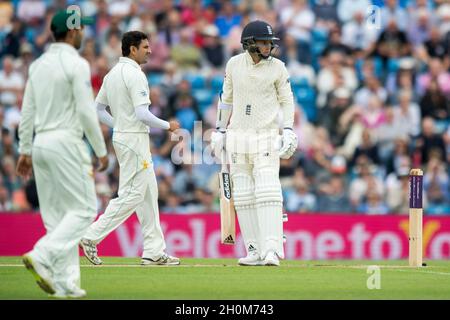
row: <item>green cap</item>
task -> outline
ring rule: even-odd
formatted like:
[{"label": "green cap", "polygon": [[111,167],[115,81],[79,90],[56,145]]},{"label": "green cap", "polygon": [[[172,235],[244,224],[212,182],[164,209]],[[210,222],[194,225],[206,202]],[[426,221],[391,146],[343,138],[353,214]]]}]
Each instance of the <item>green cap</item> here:
[{"label": "green cap", "polygon": [[86,25],[90,25],[94,23],[93,18],[89,17],[81,17],[79,13],[75,10],[61,10],[56,13],[53,17],[51,23],[51,31],[61,33],[74,29],[78,29],[82,26]]}]

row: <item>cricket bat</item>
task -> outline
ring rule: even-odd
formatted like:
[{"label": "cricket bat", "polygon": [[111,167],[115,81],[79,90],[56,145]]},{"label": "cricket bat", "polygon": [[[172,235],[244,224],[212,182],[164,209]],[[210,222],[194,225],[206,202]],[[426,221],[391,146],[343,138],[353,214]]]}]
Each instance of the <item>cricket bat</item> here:
[{"label": "cricket bat", "polygon": [[220,201],[221,232],[221,243],[231,245],[235,244],[236,234],[236,228],[235,224],[236,216],[232,195],[232,190],[230,174],[228,168],[226,161],[226,151],[222,150],[221,158],[222,160],[222,166],[219,175]]}]

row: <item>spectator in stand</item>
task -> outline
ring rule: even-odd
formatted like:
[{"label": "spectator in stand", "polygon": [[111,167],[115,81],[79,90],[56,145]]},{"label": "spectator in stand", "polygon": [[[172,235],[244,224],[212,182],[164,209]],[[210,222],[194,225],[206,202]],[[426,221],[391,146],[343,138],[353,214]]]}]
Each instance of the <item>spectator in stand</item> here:
[{"label": "spectator in stand", "polygon": [[445,163],[443,162],[440,154],[431,153],[424,175],[423,187],[428,199],[427,212],[433,214],[438,214],[449,213],[450,203],[450,194],[449,190],[450,184],[449,177],[446,173]]},{"label": "spectator in stand", "polygon": [[164,43],[171,47],[179,43],[180,39],[180,33],[183,28],[183,25],[181,20],[180,13],[174,8],[170,8],[165,15],[162,22],[160,22],[160,28],[158,28],[159,32],[159,36]]},{"label": "spectator in stand", "polygon": [[409,41],[413,46],[415,48],[419,46],[423,43],[429,39],[430,31],[432,24],[431,17],[426,9],[419,9],[417,13],[417,19],[412,19],[409,24],[408,32],[407,33]]},{"label": "spectator in stand", "polygon": [[18,148],[17,144],[14,139],[14,137],[10,130],[6,128],[2,128],[1,130],[0,151],[0,159],[4,159],[3,158],[8,156],[13,157],[14,160],[17,160],[19,155],[17,147]]},{"label": "spectator in stand", "polygon": [[369,188],[367,193],[364,198],[363,202],[358,206],[357,211],[364,214],[369,215],[374,215],[387,214],[389,211],[389,209],[385,202],[384,203],[383,196],[375,190]]},{"label": "spectator in stand", "polygon": [[447,3],[440,5],[436,12],[436,14],[438,17],[438,22],[439,30],[441,35],[445,35],[448,40],[450,29],[450,4],[448,3]]},{"label": "spectator in stand", "polygon": [[405,32],[401,31],[398,27],[397,20],[390,20],[387,25],[383,32],[379,35],[378,39],[375,45],[375,49],[374,54],[381,58],[386,68],[389,59],[396,59],[407,56],[411,56],[411,44],[409,43]]},{"label": "spectator in stand", "polygon": [[383,181],[380,177],[377,172],[377,167],[372,164],[370,159],[363,155],[357,159],[357,162],[354,168],[357,175],[350,183],[349,188],[349,196],[352,204],[354,208],[358,208],[362,204],[364,200],[367,196],[370,191],[374,191],[381,195],[385,195],[385,189]]},{"label": "spectator in stand", "polygon": [[311,0],[310,2],[312,5],[312,10],[316,17],[316,27],[322,29],[329,30],[339,24],[339,20],[338,16],[337,11],[338,0]]},{"label": "spectator in stand", "polygon": [[409,212],[409,177],[410,167],[408,159],[405,163],[400,166],[396,171],[389,174],[386,179],[386,204],[388,205],[390,213],[397,214],[407,215]]},{"label": "spectator in stand", "polygon": [[169,97],[168,108],[169,106],[169,111],[168,115],[171,117],[176,117],[180,124],[182,128],[192,131],[194,127],[194,121],[201,119],[201,115],[199,111],[197,102],[191,93],[190,83],[186,80],[182,80],[178,86],[178,90],[171,96]]},{"label": "spectator in stand", "polygon": [[430,117],[437,121],[441,121],[448,122],[450,118],[450,101],[443,93],[439,87],[437,80],[433,79],[425,93],[420,102],[420,106],[421,112],[422,117]]},{"label": "spectator in stand", "polygon": [[14,70],[13,62],[13,58],[10,56],[4,56],[2,64],[2,70],[0,70],[0,103],[8,108],[17,106],[20,102],[23,94],[24,86],[24,78],[21,73]]},{"label": "spectator in stand", "polygon": [[421,115],[420,108],[417,103],[412,101],[412,94],[410,91],[402,90],[398,93],[398,98],[399,104],[394,107],[394,114],[395,122],[400,126],[405,126],[409,128],[408,133],[411,137],[417,137],[420,133],[421,119]]},{"label": "spectator in stand", "polygon": [[15,163],[16,163],[13,157],[11,156],[4,156],[1,160],[1,166],[0,170],[3,174],[3,184],[6,188],[8,190],[8,194],[11,196],[13,195],[15,191],[19,190],[22,186],[22,184],[21,180],[17,175],[15,171]]},{"label": "spectator in stand", "polygon": [[398,0],[386,0],[385,5],[381,9],[381,26],[383,30],[389,25],[391,21],[396,21],[398,28],[402,31],[406,31],[408,24],[408,18],[407,13],[404,8],[399,5]]},{"label": "spectator in stand", "polygon": [[204,57],[203,62],[203,67],[205,67],[209,70],[208,74],[216,74],[220,72],[221,68],[223,68],[225,60],[225,50],[221,40],[219,36],[219,30],[215,25],[211,24],[205,27],[202,33],[203,39],[202,53]]},{"label": "spectator in stand", "polygon": [[385,110],[385,122],[379,126],[373,131],[374,139],[376,140],[379,147],[378,149],[379,153],[380,163],[387,164],[389,160],[390,160],[394,153],[396,140],[400,137],[408,137],[409,130],[408,126],[401,123],[399,119],[395,117],[395,110],[391,107],[387,107]]},{"label": "spectator in stand", "polygon": [[1,182],[1,179],[0,182],[0,213],[2,212],[13,211],[14,209],[13,204],[9,195],[8,191],[5,187]]},{"label": "spectator in stand", "polygon": [[428,89],[430,85],[432,80],[437,80],[439,88],[448,98],[450,95],[450,72],[449,72],[443,68],[443,62],[438,58],[431,58],[429,64],[429,68],[428,72],[423,74],[419,76],[418,81],[418,88],[421,95]]},{"label": "spectator in stand", "polygon": [[299,78],[306,79],[309,86],[313,87],[315,85],[316,77],[314,69],[310,65],[302,63],[297,59],[298,55],[298,48],[297,43],[294,37],[288,34],[287,33],[283,40],[284,41],[282,51],[282,55],[281,59],[286,63],[286,67],[288,71],[291,78]]},{"label": "spectator in stand", "polygon": [[332,92],[325,107],[320,110],[319,115],[319,124],[327,129],[330,135],[331,142],[336,146],[341,145],[342,142],[347,132],[340,124],[340,119],[342,115],[347,109],[351,107],[352,103],[351,98],[351,92],[346,88],[342,87],[337,89]]},{"label": "spectator in stand", "polygon": [[350,163],[352,167],[357,164],[359,158],[363,156],[371,160],[375,164],[380,164],[378,146],[379,145],[375,142],[369,129],[364,129],[362,135],[361,144],[358,146],[356,148]]},{"label": "spectator in stand", "polygon": [[345,182],[343,177],[339,175],[336,175],[331,178],[327,184],[323,184],[320,189],[317,202],[317,208],[318,212],[323,213],[345,213],[352,212],[353,210],[351,203],[348,197],[348,193],[346,191]]},{"label": "spectator in stand", "polygon": [[242,18],[240,14],[236,12],[234,5],[232,1],[224,1],[219,14],[215,21],[216,26],[218,27],[221,38],[226,38],[231,30],[234,26],[239,26],[241,23],[241,18]]},{"label": "spectator in stand", "polygon": [[338,3],[337,11],[338,9],[338,15],[340,22],[344,24],[350,21],[354,16],[356,12],[366,12],[368,8],[372,5],[371,1],[367,0],[340,0]]},{"label": "spectator in stand", "polygon": [[298,138],[298,149],[301,154],[311,155],[311,145],[313,140],[315,136],[315,128],[313,124],[309,122],[304,111],[300,107],[296,107],[294,113],[294,125],[293,129],[296,134]]},{"label": "spectator in stand", "polygon": [[17,18],[13,18],[11,24],[11,29],[2,40],[0,55],[0,59],[5,56],[9,56],[18,57],[20,53],[20,45],[25,39],[25,30],[23,22]]},{"label": "spectator in stand", "polygon": [[417,52],[417,57],[423,61],[423,62],[428,63],[431,58],[448,59],[449,54],[450,46],[444,39],[441,35],[438,26],[434,26],[430,28],[428,40],[423,43],[418,45]]},{"label": "spectator in stand", "polygon": [[294,182],[294,186],[286,191],[285,206],[286,210],[290,212],[300,213],[304,213],[313,212],[316,210],[316,196],[310,192],[308,182],[306,179],[295,179]]},{"label": "spectator in stand", "polygon": [[170,55],[171,59],[175,62],[182,72],[196,72],[201,66],[201,54],[200,50],[196,46],[192,44],[192,29],[186,28],[180,31],[180,39],[179,43],[172,46],[171,48]]},{"label": "spectator in stand", "polygon": [[166,43],[157,35],[156,30],[149,33],[150,42],[152,50],[152,58],[148,60],[148,61],[143,67],[143,68],[147,75],[148,73],[160,73],[164,72],[164,66],[167,61],[169,61],[170,55],[170,49]]},{"label": "spectator in stand", "polygon": [[433,151],[439,153],[441,160],[445,159],[446,151],[444,141],[442,135],[435,133],[435,123],[433,119],[429,117],[427,117],[422,120],[422,132],[415,142],[415,149],[420,157],[420,163],[427,164],[430,158],[430,153]]},{"label": "spectator in stand", "polygon": [[340,52],[343,56],[343,64],[349,67],[353,66],[351,56],[353,51],[351,47],[344,43],[342,39],[342,33],[340,28],[341,27],[337,26],[330,29],[329,34],[328,41],[327,45],[322,53],[324,57],[328,56],[331,52]]},{"label": "spectator in stand", "polygon": [[16,71],[20,73],[24,80],[25,83],[28,77],[28,70],[30,66],[33,62],[34,60],[33,49],[32,45],[28,42],[23,42],[20,47],[20,56],[16,59],[14,63]]},{"label": "spectator in stand", "polygon": [[419,98],[416,88],[417,86],[416,82],[415,67],[415,63],[413,59],[404,58],[399,60],[399,68],[397,72],[393,72],[389,74],[385,85],[387,89],[389,95],[388,102],[391,104],[398,104],[398,92],[405,90],[411,92],[413,101],[418,102]]},{"label": "spectator in stand", "polygon": [[[450,163],[450,124],[449,124],[444,134],[443,133],[443,138],[446,148],[446,158],[447,163]],[[448,173],[450,176],[450,166],[448,169]]]},{"label": "spectator in stand", "polygon": [[370,129],[375,129],[382,125],[385,121],[385,117],[384,106],[382,102],[376,95],[372,95],[368,97],[367,107],[364,109],[358,106],[356,107],[360,109],[361,116],[360,120],[364,127]]},{"label": "spectator in stand", "polygon": [[107,42],[102,51],[102,55],[106,57],[108,65],[109,70],[110,69],[115,65],[116,65],[122,55],[121,42],[121,36],[120,32],[112,31],[111,32],[107,34]]},{"label": "spectator in stand", "polygon": [[361,11],[356,11],[354,14],[353,19],[347,22],[343,25],[342,34],[342,42],[348,46],[353,49],[361,50],[365,51],[371,48],[377,39],[378,34],[376,28],[368,28],[366,25],[366,20],[365,18],[366,10]]},{"label": "spectator in stand", "polygon": [[292,5],[281,10],[280,15],[280,19],[287,33],[288,34],[295,38],[298,46],[298,60],[303,63],[310,63],[311,59],[311,31],[314,26],[315,20],[315,15],[311,10],[307,1],[308,0],[292,0]]},{"label": "spectator in stand", "polygon": [[335,153],[335,149],[330,140],[329,134],[327,130],[322,127],[317,127],[315,134],[314,139],[311,146],[311,157],[308,157],[303,165],[305,169],[305,173],[308,178],[314,184],[317,182],[321,182],[321,179],[328,176],[328,172],[331,167],[331,161]]},{"label": "spectator in stand", "polygon": [[379,101],[384,104],[387,100],[388,95],[386,89],[382,86],[380,82],[374,74],[365,78],[364,82],[364,86],[359,89],[355,94],[354,103],[364,109],[367,109],[371,96],[375,96],[378,97]]},{"label": "spectator in stand", "polygon": [[163,65],[164,72],[162,76],[161,82],[160,86],[163,93],[168,98],[175,95],[177,91],[177,87],[178,87],[182,80],[182,74],[178,69],[176,63],[170,60]]},{"label": "spectator in stand", "polygon": [[317,103],[318,107],[321,108],[325,105],[328,94],[339,87],[344,87],[353,92],[358,86],[355,70],[349,67],[344,66],[344,55],[339,52],[335,51],[329,53],[325,60],[325,66],[319,72],[317,80],[317,88],[319,92]]}]

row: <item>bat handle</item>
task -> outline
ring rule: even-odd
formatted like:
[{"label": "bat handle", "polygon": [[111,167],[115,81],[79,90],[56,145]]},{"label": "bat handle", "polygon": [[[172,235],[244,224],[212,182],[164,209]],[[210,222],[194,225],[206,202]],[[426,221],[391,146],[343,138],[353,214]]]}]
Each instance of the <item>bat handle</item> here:
[{"label": "bat handle", "polygon": [[221,154],[221,171],[224,172],[228,172],[227,163],[226,150],[224,149],[222,149]]}]

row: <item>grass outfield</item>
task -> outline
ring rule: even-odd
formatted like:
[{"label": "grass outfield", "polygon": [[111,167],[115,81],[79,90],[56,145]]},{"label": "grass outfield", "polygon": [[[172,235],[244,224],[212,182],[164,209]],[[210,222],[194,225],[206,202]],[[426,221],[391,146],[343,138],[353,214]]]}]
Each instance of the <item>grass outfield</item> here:
[{"label": "grass outfield", "polygon": [[[194,299],[272,299],[276,300],[301,299],[450,299],[450,261],[428,261],[428,266],[423,268],[409,268],[406,260],[390,261],[282,261],[281,267],[238,267],[235,259],[182,259],[182,266],[162,266],[152,267],[139,265],[140,259],[134,258],[104,258],[104,266],[92,266],[82,257],[82,287],[88,291],[88,299],[173,299],[177,300]],[[20,257],[0,257],[0,299],[47,299],[46,294],[37,287],[31,274],[22,266]],[[366,267],[370,265],[380,265],[381,289],[368,290],[367,285],[369,275]]]}]

